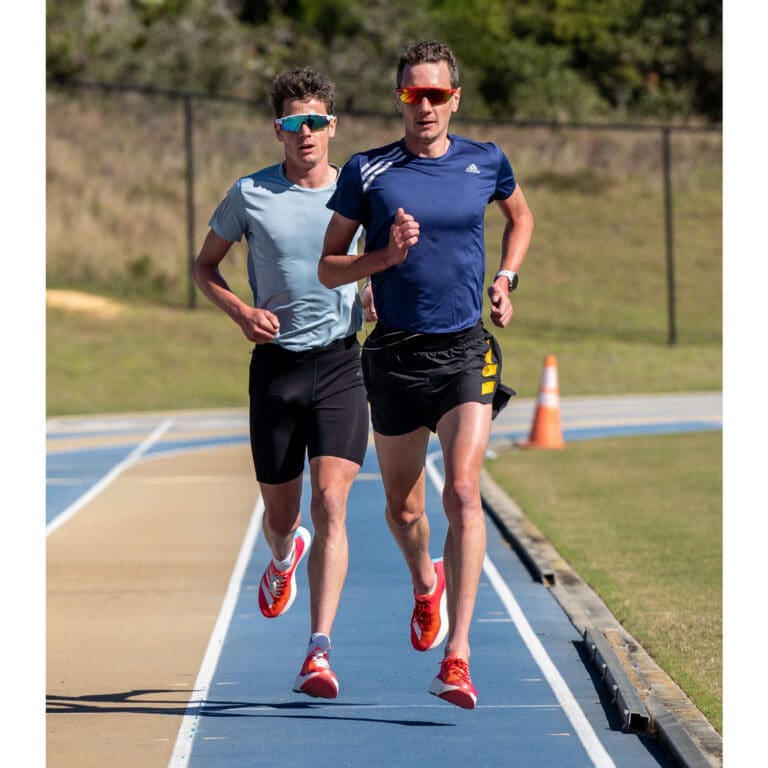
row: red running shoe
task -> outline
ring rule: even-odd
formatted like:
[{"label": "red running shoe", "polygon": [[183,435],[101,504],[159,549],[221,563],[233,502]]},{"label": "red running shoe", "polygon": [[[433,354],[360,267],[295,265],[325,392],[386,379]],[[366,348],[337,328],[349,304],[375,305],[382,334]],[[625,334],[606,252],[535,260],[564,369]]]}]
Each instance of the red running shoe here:
[{"label": "red running shoe", "polygon": [[293,686],[293,691],[306,694],[312,697],[316,697],[332,699],[337,697],[339,687],[337,677],[330,667],[329,660],[329,653],[318,647],[314,647],[306,658]]},{"label": "red running shoe", "polygon": [[448,631],[448,621],[446,599],[444,566],[442,558],[434,560],[437,582],[434,590],[431,595],[414,595],[415,602],[411,622],[411,641],[414,648],[419,651],[431,650],[438,646],[444,639]]},{"label": "red running shoe", "polygon": [[448,656],[443,659],[439,674],[433,679],[428,692],[452,704],[467,709],[474,709],[477,701],[477,692],[471,681],[468,662],[457,656]]},{"label": "red running shoe", "polygon": [[284,571],[277,570],[272,559],[263,574],[260,585],[259,594],[259,604],[262,614],[268,618],[274,618],[286,612],[294,602],[296,595],[296,582],[295,573],[298,566],[309,548],[311,540],[309,532],[304,527],[298,527],[294,536],[295,554],[292,566]]}]

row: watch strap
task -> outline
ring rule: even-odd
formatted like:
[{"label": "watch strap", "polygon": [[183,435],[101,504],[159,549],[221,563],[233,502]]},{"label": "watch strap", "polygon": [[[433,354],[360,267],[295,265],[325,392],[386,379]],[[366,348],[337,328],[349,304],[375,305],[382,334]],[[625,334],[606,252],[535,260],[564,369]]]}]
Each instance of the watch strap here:
[{"label": "watch strap", "polygon": [[518,275],[516,272],[509,270],[499,270],[494,277],[494,281],[500,277],[506,277],[508,281],[509,287],[510,292],[516,289],[518,282]]}]

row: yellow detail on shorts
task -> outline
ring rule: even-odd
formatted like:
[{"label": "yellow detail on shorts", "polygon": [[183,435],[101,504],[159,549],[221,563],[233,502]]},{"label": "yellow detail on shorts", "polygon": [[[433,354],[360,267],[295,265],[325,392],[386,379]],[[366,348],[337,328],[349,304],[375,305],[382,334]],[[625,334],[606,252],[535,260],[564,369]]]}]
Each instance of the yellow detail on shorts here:
[{"label": "yellow detail on shorts", "polygon": [[498,365],[496,364],[488,364],[483,367],[482,373],[482,377],[490,377],[495,376],[497,371]]},{"label": "yellow detail on shorts", "polygon": [[495,381],[482,382],[481,392],[482,396],[493,392],[495,387]]},{"label": "yellow detail on shorts", "polygon": [[[492,350],[489,346],[488,352],[487,350],[484,360],[484,361],[489,364],[493,362],[492,354]],[[489,344],[490,346],[490,342],[486,342]]]}]

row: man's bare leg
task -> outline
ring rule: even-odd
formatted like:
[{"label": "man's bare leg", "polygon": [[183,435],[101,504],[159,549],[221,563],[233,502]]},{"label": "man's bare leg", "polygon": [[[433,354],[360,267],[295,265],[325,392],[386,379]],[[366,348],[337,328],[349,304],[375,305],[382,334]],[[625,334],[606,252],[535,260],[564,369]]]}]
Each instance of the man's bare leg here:
[{"label": "man's bare leg", "polygon": [[294,534],[301,521],[300,503],[302,488],[302,475],[285,483],[277,484],[259,483],[264,505],[264,514],[262,524],[264,536],[276,560],[284,560],[289,556],[293,545]]},{"label": "man's bare leg", "polygon": [[425,511],[425,460],[430,431],[426,428],[420,428],[404,435],[387,436],[374,432],[375,445],[386,498],[386,520],[392,534],[402,553],[410,573],[414,589],[417,594],[424,594],[432,588],[436,576],[429,549],[430,539],[430,527]]},{"label": "man's bare leg", "polygon": [[355,462],[335,457],[321,456],[310,461],[310,470],[312,489],[311,512],[314,528],[314,537],[308,560],[308,573],[310,589],[311,632],[330,635],[347,572],[349,558],[346,525],[347,502],[351,486],[360,468]]},{"label": "man's bare leg", "polygon": [[457,655],[468,661],[470,653],[469,633],[486,546],[486,528],[479,487],[480,473],[490,434],[491,406],[478,403],[463,403],[445,414],[436,427],[442,445],[445,474],[443,502],[448,525],[444,554],[449,622],[449,631],[445,651],[446,656]]}]

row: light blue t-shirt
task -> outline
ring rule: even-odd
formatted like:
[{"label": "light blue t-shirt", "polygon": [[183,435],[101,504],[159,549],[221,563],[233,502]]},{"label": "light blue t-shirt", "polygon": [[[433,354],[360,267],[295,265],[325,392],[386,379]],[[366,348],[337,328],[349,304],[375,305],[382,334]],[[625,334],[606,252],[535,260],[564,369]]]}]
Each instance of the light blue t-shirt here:
[{"label": "light blue t-shirt", "polygon": [[[324,188],[305,188],[292,183],[284,175],[281,163],[241,178],[232,186],[211,217],[209,225],[217,235],[231,242],[240,241],[245,233],[248,245],[248,273],[255,306],[273,312],[279,319],[280,329],[273,343],[294,351],[319,348],[362,329],[363,316],[356,285],[348,284],[332,289],[327,288],[318,281],[317,271],[327,225],[332,215],[326,204],[336,188],[336,183]],[[348,252],[357,253],[358,230]]]}]

